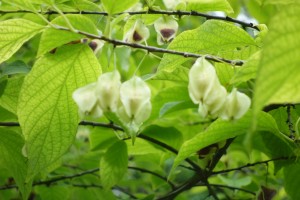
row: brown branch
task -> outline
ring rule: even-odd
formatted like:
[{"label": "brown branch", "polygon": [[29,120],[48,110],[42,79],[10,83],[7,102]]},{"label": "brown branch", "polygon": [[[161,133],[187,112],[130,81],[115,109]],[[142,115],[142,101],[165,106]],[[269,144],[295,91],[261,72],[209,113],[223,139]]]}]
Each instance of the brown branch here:
[{"label": "brown branch", "polygon": [[[231,22],[241,25],[243,27],[247,27],[259,30],[257,26],[252,23],[250,23],[239,20],[226,16],[225,17],[212,15],[204,13],[193,11],[176,11],[156,10],[150,9],[147,11],[125,12],[117,13],[115,15],[127,14],[130,15],[143,15],[148,14],[169,15],[176,15],[180,17],[183,16],[190,16],[203,17],[207,20],[213,19]],[[66,12],[62,12],[65,14],[80,14],[99,15],[108,16],[108,12],[92,11],[71,11]],[[34,12],[26,10],[18,10],[12,11],[6,10],[2,10],[1,9],[0,14],[17,13],[34,13]],[[47,11],[43,12],[41,11],[38,13],[46,15],[60,14],[56,11],[55,11],[49,10],[51,11]]]},{"label": "brown branch", "polygon": [[[186,58],[196,58],[203,57],[204,55],[192,53],[178,51],[150,46],[134,43],[129,43],[124,41],[112,39],[104,36],[101,36],[93,34],[79,30],[75,30],[75,33],[83,35],[91,39],[97,39],[105,41],[114,45],[115,46],[127,46],[133,48],[146,50],[147,52],[151,52],[164,53],[182,56]],[[244,62],[243,60],[232,60],[219,57],[211,55],[205,55],[205,58],[210,61],[227,63],[234,66],[241,66],[245,63]],[[57,25],[52,26],[56,28],[55,29],[64,31],[73,32],[69,28]]]}]

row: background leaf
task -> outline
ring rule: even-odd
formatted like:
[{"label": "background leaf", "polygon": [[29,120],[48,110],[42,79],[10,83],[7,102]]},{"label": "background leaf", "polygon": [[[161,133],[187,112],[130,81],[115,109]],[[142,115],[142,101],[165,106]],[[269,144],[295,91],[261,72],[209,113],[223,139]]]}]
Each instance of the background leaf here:
[{"label": "background leaf", "polygon": [[127,170],[128,162],[127,146],[125,142],[123,141],[118,141],[108,148],[104,156],[101,160],[100,163],[100,171],[101,181],[104,187],[105,188],[109,189],[120,181],[121,181]]},{"label": "background leaf", "polygon": [[31,191],[31,188],[32,180],[29,180],[29,181],[25,183],[26,176],[27,172],[26,158],[22,155],[22,149],[24,145],[24,141],[22,137],[18,134],[10,130],[2,128],[0,128],[0,155],[1,153],[0,160],[0,165],[2,165],[9,170],[11,174],[14,178],[22,194],[23,198],[23,199],[27,199],[28,196]]},{"label": "background leaf", "polygon": [[[52,28],[47,28],[43,33],[41,37],[41,39],[38,51],[38,56],[40,56],[45,53],[49,52],[55,48],[65,44],[67,44],[74,41],[75,42],[79,42],[80,39],[85,38],[84,36],[76,33],[65,31],[59,30]],[[71,24],[75,29],[87,32],[93,34],[98,35],[98,33],[97,29],[95,25],[88,17],[81,15],[65,15],[68,20],[69,20]],[[62,16],[60,16],[51,21],[51,23],[59,25],[64,27],[68,27],[65,20]]]},{"label": "background leaf", "polygon": [[44,27],[28,20],[22,19],[10,19],[12,20],[8,20],[0,22],[0,63],[8,59],[27,41],[42,30]]},{"label": "background leaf", "polygon": [[[269,33],[266,38],[261,60],[257,74],[257,77],[254,96],[254,102],[253,106],[256,113],[264,106],[273,103],[295,103],[300,102],[300,87],[299,83],[300,77],[300,70],[299,66],[300,60],[300,40],[299,36],[300,32],[300,17],[298,13],[300,12],[300,6],[294,5],[286,8],[273,18],[270,24]],[[284,20],[288,18],[288,21]]]},{"label": "background leaf", "polygon": [[205,0],[207,1],[199,0],[186,0],[187,7],[186,9],[188,10],[204,12],[211,11],[223,11],[228,14],[233,13],[233,10],[231,6],[227,0]]},{"label": "background leaf", "polygon": [[90,48],[86,45],[77,44],[79,45],[67,45],[58,50],[55,55],[48,54],[38,60],[35,64],[32,70],[27,76],[24,82],[20,95],[18,110],[19,119],[27,145],[28,155],[28,163],[29,167],[28,176],[32,177],[56,160],[66,151],[73,142],[79,120],[76,106],[71,97],[74,90],[79,87],[96,80],[100,73],[101,69],[97,60]]},{"label": "background leaf", "polygon": [[15,114],[17,114],[17,109],[19,94],[24,80],[24,76],[19,76],[21,77],[16,77],[8,78],[8,79],[1,82],[0,83],[0,105],[9,111]]},{"label": "background leaf", "polygon": [[138,2],[138,0],[113,0],[115,1],[107,0],[102,0],[102,3],[106,11],[111,14],[118,13],[124,11],[132,6]]},{"label": "background leaf", "polygon": [[300,170],[300,165],[299,163],[295,163],[293,164],[288,166],[284,168],[284,181],[285,189],[289,195],[292,199],[295,199],[299,198],[300,194],[299,186],[300,182],[299,176]]}]

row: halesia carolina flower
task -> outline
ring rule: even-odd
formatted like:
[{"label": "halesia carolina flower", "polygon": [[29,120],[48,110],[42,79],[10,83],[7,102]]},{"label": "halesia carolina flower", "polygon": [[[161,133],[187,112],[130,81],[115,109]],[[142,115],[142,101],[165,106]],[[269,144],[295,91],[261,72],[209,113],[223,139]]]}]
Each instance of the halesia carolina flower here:
[{"label": "halesia carolina flower", "polygon": [[165,17],[162,17],[155,21],[154,26],[155,29],[157,33],[157,43],[160,45],[162,45],[171,41],[175,36],[178,29],[178,25],[177,21],[173,18],[169,16]]},{"label": "halesia carolina flower", "polygon": [[149,30],[141,20],[136,20],[135,24],[134,25],[126,34],[124,38],[125,41],[131,43],[141,43],[145,41],[149,38],[150,35]]},{"label": "halesia carolina flower", "polygon": [[220,115],[221,118],[225,120],[236,120],[241,118],[248,110],[250,108],[251,102],[250,98],[246,95],[236,90],[238,89],[234,88],[230,94],[226,97],[226,101],[225,101],[223,110],[221,114]]},{"label": "halesia carolina flower", "polygon": [[189,95],[191,99],[195,104],[199,104],[201,102],[203,103],[204,99],[206,99],[208,94],[211,90],[216,82],[217,76],[215,69],[212,64],[211,64],[203,57],[199,58],[198,58],[192,67],[189,72],[189,86],[188,84]]},{"label": "halesia carolina flower", "polygon": [[98,99],[98,102],[100,106],[104,112],[110,111],[111,112],[116,112],[117,110],[119,99],[119,92],[121,84],[121,78],[119,73],[116,69],[115,71],[102,74],[98,79],[96,89],[96,95]]},{"label": "halesia carolina flower", "polygon": [[208,111],[209,114],[214,118],[218,116],[222,110],[227,96],[227,92],[225,88],[225,87],[220,84],[218,79],[216,79],[216,81],[210,92],[208,94],[204,101],[207,107]]},{"label": "halesia carolina flower", "polygon": [[97,118],[102,116],[103,112],[97,103],[97,98],[95,94],[96,87],[96,83],[92,83],[80,88],[79,88],[73,92],[73,96],[72,94],[73,99],[79,108],[79,113],[81,117],[84,117],[85,115],[89,115],[93,117]]},{"label": "halesia carolina flower", "polygon": [[151,113],[152,108],[150,100],[151,96],[151,92],[149,87],[148,86],[141,78],[134,76],[134,77],[127,81],[122,84],[120,90],[120,97],[122,104],[123,107],[120,108],[120,116],[123,121],[129,123],[133,123],[138,126],[148,119]]}]

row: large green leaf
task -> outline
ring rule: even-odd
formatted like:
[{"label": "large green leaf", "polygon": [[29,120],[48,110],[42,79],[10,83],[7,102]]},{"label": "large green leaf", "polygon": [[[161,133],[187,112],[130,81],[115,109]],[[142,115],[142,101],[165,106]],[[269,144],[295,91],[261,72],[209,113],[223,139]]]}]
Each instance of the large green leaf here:
[{"label": "large green leaf", "polygon": [[118,141],[108,148],[103,158],[101,159],[100,164],[100,171],[101,181],[104,187],[105,188],[109,189],[110,188],[119,182],[125,174],[127,170],[128,162],[127,146],[125,142],[123,141]]},{"label": "large green leaf", "polygon": [[233,13],[233,10],[231,6],[227,0],[204,0],[206,1],[200,0],[186,0],[187,6],[186,10],[201,11],[199,12],[216,11],[223,11],[228,14]]},{"label": "large green leaf", "polygon": [[3,81],[0,84],[0,105],[9,111],[15,114],[17,113],[17,109],[18,99],[21,87],[23,83],[24,77],[22,76],[18,77],[13,77]]},{"label": "large green leaf", "polygon": [[[300,18],[299,14],[300,10],[300,6],[294,5],[288,7],[274,17],[270,24],[268,36],[266,38],[261,60],[257,74],[254,98],[254,108],[257,113],[264,105],[275,103],[293,103],[300,102],[300,87],[299,83],[300,77],[300,70],[299,66],[300,60],[300,40],[299,36],[300,32]],[[284,19],[290,19],[287,21]]]},{"label": "large green leaf", "polygon": [[27,41],[42,30],[44,27],[28,20],[22,19],[10,19],[12,20],[8,20],[0,22],[0,63],[8,59]]},{"label": "large green leaf", "polygon": [[138,2],[138,0],[117,0],[111,1],[113,0],[103,0],[101,1],[106,11],[111,14],[118,13],[124,11],[132,6]]},{"label": "large green leaf", "polygon": [[295,163],[284,168],[284,183],[286,192],[287,192],[292,199],[298,199],[300,195],[299,185],[300,183],[299,175],[300,171],[300,165],[299,163]]},{"label": "large green leaf", "polygon": [[[186,31],[177,36],[171,43],[168,48],[169,49],[183,52],[187,52],[203,54],[224,55],[224,52],[231,52],[235,51],[238,48],[242,49],[248,46],[254,46],[255,42],[253,38],[246,32],[240,28],[232,24],[225,22],[214,20],[208,20],[202,25],[198,28],[193,30]],[[159,70],[171,72],[189,59],[181,56],[169,54],[164,54],[163,58],[159,66]],[[232,53],[231,53],[229,57],[231,59],[240,59],[240,56],[233,57]]]},{"label": "large green leaf", "polygon": [[164,105],[169,104],[172,102],[182,102],[191,101],[189,97],[187,86],[176,86],[172,87],[169,87],[162,90],[153,98],[152,102],[153,102],[151,115],[150,119],[154,119],[160,116],[161,110],[164,106]]},{"label": "large green leaf", "polygon": [[76,106],[72,99],[72,94],[75,89],[86,84],[96,80],[100,73],[101,68],[96,58],[91,50],[87,45],[78,44],[76,45],[67,45],[58,50],[55,55],[48,54],[38,60],[24,81],[19,98],[18,113],[20,123],[25,137],[29,161],[28,162],[29,167],[28,176],[32,177],[59,158],[69,147],[73,142],[79,120]]},{"label": "large green leaf", "polygon": [[[41,39],[38,51],[38,56],[40,56],[54,49],[55,48],[68,43],[82,39],[85,36],[72,32],[65,31],[54,29],[56,28],[47,28],[43,33],[41,37]],[[82,31],[97,35],[98,33],[97,29],[94,23],[87,17],[83,15],[65,15],[65,16],[69,21],[74,28]],[[69,28],[64,17],[60,16],[56,18],[50,22],[58,25]]]},{"label": "large green leaf", "polygon": [[3,167],[7,168],[10,172],[11,174],[14,178],[22,194],[23,198],[23,199],[27,199],[28,196],[31,190],[31,186],[32,182],[31,180],[26,183],[25,182],[27,170],[26,159],[22,154],[22,148],[24,145],[24,141],[22,137],[18,134],[10,130],[2,128],[0,128],[0,164],[4,163]]},{"label": "large green leaf", "polygon": [[[252,115],[250,110],[244,117],[237,121],[231,122],[233,121],[226,121],[219,119],[212,123],[205,131],[198,134],[193,138],[183,143],[175,160],[171,171],[172,173],[178,165],[185,159],[192,155],[192,154],[205,147],[218,142],[244,134],[249,131],[250,125],[249,120],[250,122]],[[276,123],[272,117],[266,113],[261,112],[258,118],[257,131],[268,131],[272,132],[277,133],[278,131]]]},{"label": "large green leaf", "polygon": [[49,187],[47,186],[39,186],[35,188],[36,191],[43,200],[62,200],[69,199],[70,197],[70,191],[68,187],[66,186],[58,186],[54,185]]}]

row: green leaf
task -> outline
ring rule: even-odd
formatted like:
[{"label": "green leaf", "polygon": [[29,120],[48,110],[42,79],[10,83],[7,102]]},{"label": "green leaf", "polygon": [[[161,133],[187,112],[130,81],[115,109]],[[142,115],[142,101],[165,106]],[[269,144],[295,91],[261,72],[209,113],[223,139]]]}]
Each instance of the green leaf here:
[{"label": "green leaf", "polygon": [[132,6],[138,2],[138,0],[117,0],[111,1],[113,0],[103,0],[101,1],[106,11],[111,14],[118,13],[124,11]]},{"label": "green leaf", "polygon": [[[41,37],[41,39],[38,51],[38,56],[40,56],[62,45],[67,44],[73,41],[77,41],[83,38],[85,38],[85,36],[72,32],[70,32],[62,30],[58,30],[54,28],[47,28],[43,33]],[[66,17],[75,29],[78,30],[93,34],[98,35],[97,27],[95,25],[89,18],[83,15],[65,15]],[[62,16],[60,16],[51,21],[51,23],[59,25],[64,27],[68,27],[65,20]]]},{"label": "green leaf", "polygon": [[76,45],[67,45],[58,50],[55,55],[48,54],[38,60],[31,71],[24,80],[19,99],[18,112],[19,119],[26,141],[29,161],[28,162],[29,167],[28,176],[31,177],[41,171],[62,156],[72,143],[74,139],[79,121],[78,116],[77,107],[72,99],[72,94],[74,90],[80,87],[96,80],[100,73],[101,68],[96,58],[91,50],[87,45],[78,44]]},{"label": "green leaf", "polygon": [[125,174],[127,170],[128,163],[127,144],[123,141],[118,141],[110,147],[107,150],[103,158],[101,159],[100,164],[100,171],[101,181],[104,187],[104,188],[108,189],[115,185],[116,184],[122,179]]},{"label": "green leaf", "polygon": [[[225,52],[231,52],[238,48],[242,48],[253,45],[255,46],[255,42],[253,38],[246,32],[240,28],[232,24],[225,22],[214,20],[208,20],[202,25],[198,28],[193,30],[186,31],[177,36],[171,43],[168,48],[169,49],[184,52],[198,53],[203,55],[208,54],[218,55]],[[191,58],[185,58],[181,56],[169,54],[164,54],[163,58],[159,66],[159,70],[171,72],[181,65],[181,64],[190,59]],[[240,59],[240,56],[234,57],[230,54],[229,59]]]},{"label": "green leaf", "polygon": [[125,141],[127,145],[128,150],[128,154],[131,155],[145,155],[154,154],[158,155],[163,153],[164,150],[162,150],[153,146],[153,144],[149,142],[144,140],[144,139],[137,138],[134,145],[131,144],[133,143],[129,140],[127,140]]},{"label": "green leaf", "polygon": [[3,76],[8,75],[23,74],[27,74],[30,70],[30,69],[23,61],[19,60],[16,61],[12,63],[1,66],[0,69],[1,74],[0,77]]},{"label": "green leaf", "polygon": [[8,59],[27,41],[42,30],[44,27],[40,25],[24,19],[10,19],[12,20],[7,20],[0,22],[0,63],[7,60]]},{"label": "green leaf", "polygon": [[70,199],[70,191],[68,187],[66,186],[53,185],[49,187],[47,186],[39,186],[35,188],[36,191],[41,198],[43,200],[61,200]]},{"label": "green leaf", "polygon": [[7,80],[0,82],[0,105],[9,111],[15,114],[17,114],[17,107],[19,95],[24,78],[23,76],[19,77],[15,77],[9,78]]},{"label": "green leaf", "polygon": [[248,81],[248,80],[256,78],[257,69],[258,67],[261,54],[261,52],[259,51],[251,56],[247,62],[242,66],[237,68],[235,73],[231,80],[230,79],[230,84],[240,84],[240,83]]},{"label": "green leaf", "polygon": [[[300,60],[300,40],[299,36],[300,32],[300,18],[299,14],[300,10],[300,6],[293,5],[289,7],[278,14],[274,18],[271,22],[269,28],[269,32],[266,38],[261,60],[257,74],[257,78],[256,82],[253,107],[256,114],[263,106],[274,103],[295,103],[300,102],[300,86],[299,88],[300,70],[299,66]],[[288,21],[284,20],[288,18]]]},{"label": "green leaf", "polygon": [[198,11],[202,12],[213,11],[223,11],[228,14],[233,13],[233,10],[231,6],[227,0],[204,0],[206,1],[200,0],[186,0],[186,5],[187,3],[186,10]]},{"label": "green leaf", "polygon": [[[205,147],[218,142],[244,134],[249,130],[250,126],[249,122],[251,119],[251,111],[249,111],[244,117],[234,122],[230,121],[226,121],[219,119],[214,122],[203,132],[198,133],[195,137],[183,143],[175,160],[170,173],[174,172],[175,168],[185,159],[192,155],[192,154]],[[266,113],[261,112],[258,118],[257,131],[268,131],[276,133],[278,130],[276,124],[274,120],[271,116]]]},{"label": "green leaf", "polygon": [[155,125],[154,125],[147,127],[148,128],[143,131],[143,134],[160,141],[173,147],[177,149],[178,148],[181,146],[183,139],[182,134],[176,128],[172,127],[163,127]]},{"label": "green leaf", "polygon": [[156,94],[152,101],[152,111],[150,119],[158,118],[161,112],[161,107],[162,109],[164,105],[171,102],[176,102],[183,101],[181,102],[187,101],[191,101],[189,97],[187,86],[175,86],[173,87],[169,87],[160,91],[158,94]]},{"label": "green leaf", "polygon": [[300,183],[299,175],[300,171],[300,165],[299,163],[295,163],[284,168],[284,185],[285,189],[289,196],[293,199],[298,199],[300,195],[299,185]]},{"label": "green leaf", "polygon": [[26,159],[22,154],[22,149],[24,145],[24,141],[22,137],[18,134],[10,130],[2,128],[0,128],[0,163],[5,163],[4,167],[6,167],[14,178],[22,194],[23,198],[23,199],[27,199],[31,191],[31,188],[32,180],[29,180],[29,181],[25,183],[26,176],[27,170]]},{"label": "green leaf", "polygon": [[167,80],[177,82],[184,82],[188,83],[188,74],[189,70],[188,68],[179,66],[171,72],[166,71],[162,70],[158,71],[152,78],[151,76],[151,80]]}]

